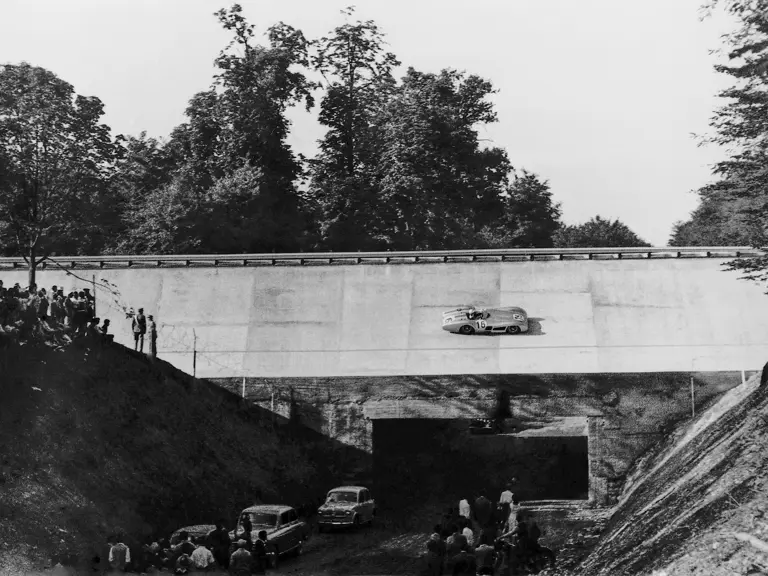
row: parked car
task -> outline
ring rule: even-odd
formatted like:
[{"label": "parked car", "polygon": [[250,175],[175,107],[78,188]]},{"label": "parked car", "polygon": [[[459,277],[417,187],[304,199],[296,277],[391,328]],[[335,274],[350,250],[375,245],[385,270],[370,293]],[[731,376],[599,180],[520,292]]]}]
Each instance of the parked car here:
[{"label": "parked car", "polygon": [[303,520],[299,518],[297,511],[293,507],[282,505],[255,505],[243,510],[239,516],[235,530],[230,532],[230,536],[234,541],[237,535],[243,532],[242,518],[245,514],[250,518],[252,525],[252,538],[256,540],[258,533],[262,530],[267,531],[267,541],[272,544],[275,552],[275,557],[271,564],[276,568],[279,557],[289,554],[301,554],[303,547],[303,543],[309,539],[311,532],[309,525]]},{"label": "parked car", "polygon": [[336,526],[352,526],[356,528],[363,524],[372,525],[376,514],[376,505],[367,488],[360,486],[343,486],[332,489],[328,492],[325,503],[318,510],[318,529],[322,531],[325,528]]},{"label": "parked car", "polygon": [[442,328],[448,332],[466,335],[476,334],[488,334],[497,333],[518,334],[529,330],[528,314],[525,310],[519,307],[487,308],[477,308],[473,306],[464,306],[443,313],[443,321]]},{"label": "parked car", "polygon": [[203,538],[210,532],[217,527],[214,525],[194,525],[180,528],[173,533],[170,538],[170,543],[173,547],[180,542],[180,534],[183,532],[187,532],[190,537],[193,541],[197,541],[198,539]]}]

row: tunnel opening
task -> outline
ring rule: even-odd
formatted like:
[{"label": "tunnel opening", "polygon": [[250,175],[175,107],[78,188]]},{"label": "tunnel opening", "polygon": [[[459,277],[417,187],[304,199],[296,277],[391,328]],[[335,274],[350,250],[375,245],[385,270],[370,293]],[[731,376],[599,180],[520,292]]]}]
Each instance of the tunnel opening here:
[{"label": "tunnel opening", "polygon": [[519,501],[543,500],[588,500],[589,486],[588,439],[585,426],[567,429],[561,426],[509,426],[513,432],[484,435],[470,434],[470,421],[463,419],[375,419],[373,423],[373,466],[374,484],[380,506],[393,511],[426,506],[443,509],[458,502],[462,498],[474,498],[482,492],[495,501],[511,479],[517,479],[512,490]]}]

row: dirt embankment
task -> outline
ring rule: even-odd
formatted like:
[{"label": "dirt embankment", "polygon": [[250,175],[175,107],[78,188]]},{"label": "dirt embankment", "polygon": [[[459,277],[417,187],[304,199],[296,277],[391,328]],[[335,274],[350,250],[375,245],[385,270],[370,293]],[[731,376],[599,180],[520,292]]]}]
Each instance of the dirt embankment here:
[{"label": "dirt embankment", "polygon": [[204,381],[196,381],[161,361],[152,363],[142,356],[115,345],[103,349],[74,346],[56,352],[47,347],[23,346],[0,350],[0,566],[4,573],[25,572],[64,558],[89,562],[115,530],[122,530],[136,546],[150,536],[167,536],[179,526],[213,522],[226,517],[230,528],[239,510],[260,500],[298,505],[308,497],[317,498],[333,481],[335,448],[328,440],[287,423]]},{"label": "dirt embankment", "polygon": [[584,576],[613,576],[651,574],[702,576],[768,574],[768,554],[759,550],[759,541],[768,539],[768,387],[761,386],[757,375],[744,385],[732,390],[693,421],[680,427],[637,465],[627,484],[620,502],[597,546],[576,572]]}]

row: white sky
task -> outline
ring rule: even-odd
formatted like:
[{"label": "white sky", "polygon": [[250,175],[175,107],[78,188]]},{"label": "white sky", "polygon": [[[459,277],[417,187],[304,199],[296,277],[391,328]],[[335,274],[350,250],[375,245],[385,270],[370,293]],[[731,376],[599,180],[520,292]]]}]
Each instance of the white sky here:
[{"label": "white sky", "polygon": [[[691,134],[708,133],[708,120],[718,103],[715,93],[727,85],[727,79],[713,72],[717,58],[708,52],[721,47],[719,36],[733,25],[723,15],[701,22],[699,16],[700,0],[646,0],[634,3],[604,0],[284,0],[277,2],[241,0],[245,14],[259,33],[280,20],[301,29],[309,39],[324,35],[345,21],[339,10],[354,3],[358,19],[374,19],[388,36],[390,48],[406,66],[434,72],[449,66],[488,78],[501,92],[495,96],[500,123],[480,130],[481,137],[507,150],[514,167],[530,169],[550,181],[555,199],[562,204],[566,224],[582,222],[596,215],[620,219],[653,245],[666,245],[673,221],[686,219],[698,201],[692,191],[710,180],[710,166],[723,155],[714,147],[698,147]],[[231,2],[219,0],[0,0],[0,62],[26,62],[47,68],[75,86],[77,93],[98,96],[106,105],[105,121],[115,133],[136,134],[145,129],[151,136],[162,137],[183,120],[183,112],[191,95],[211,85],[213,60],[230,39],[212,14]],[[296,151],[311,156],[324,129],[315,122],[317,107],[311,114],[294,109],[292,143]]]}]

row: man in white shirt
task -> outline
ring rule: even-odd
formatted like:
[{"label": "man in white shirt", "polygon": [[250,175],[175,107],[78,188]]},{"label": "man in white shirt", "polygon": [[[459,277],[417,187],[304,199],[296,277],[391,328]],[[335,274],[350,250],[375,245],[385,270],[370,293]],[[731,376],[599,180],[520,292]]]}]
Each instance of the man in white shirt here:
[{"label": "man in white shirt", "polygon": [[499,501],[499,503],[508,503],[512,505],[514,496],[511,490],[511,483],[507,483],[506,489],[501,494]]},{"label": "man in white shirt", "polygon": [[463,524],[462,535],[466,537],[467,543],[470,548],[474,548],[474,534],[467,521],[464,521]]},{"label": "man in white shirt", "polygon": [[192,562],[196,569],[204,571],[207,571],[215,565],[215,560],[212,553],[202,542],[197,542],[197,548],[192,552],[191,557]]},{"label": "man in white shirt", "polygon": [[462,499],[459,503],[459,514],[465,518],[470,519],[471,515],[471,508],[469,503],[467,499]]},{"label": "man in white shirt", "polygon": [[130,549],[122,541],[122,535],[119,533],[115,539],[116,542],[110,547],[108,559],[110,568],[117,571],[126,571],[126,567],[131,563]]}]

